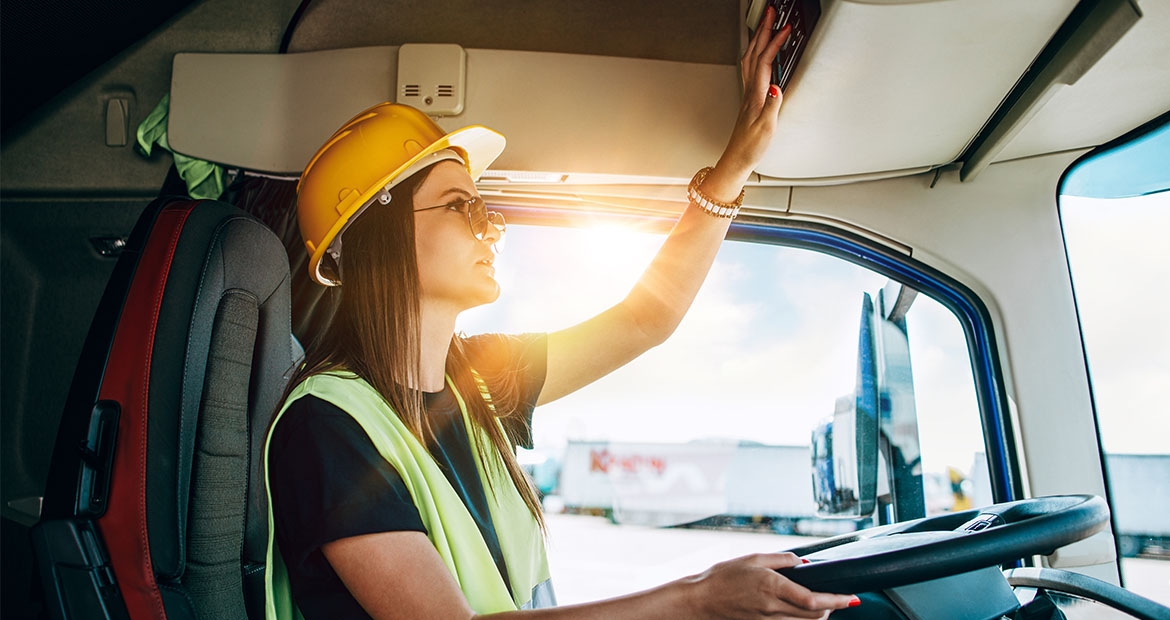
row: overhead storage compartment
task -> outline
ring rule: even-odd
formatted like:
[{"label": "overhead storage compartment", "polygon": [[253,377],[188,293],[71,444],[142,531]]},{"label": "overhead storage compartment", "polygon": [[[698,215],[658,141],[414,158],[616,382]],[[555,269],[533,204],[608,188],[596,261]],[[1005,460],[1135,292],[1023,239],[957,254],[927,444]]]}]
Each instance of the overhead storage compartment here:
[{"label": "overhead storage compartment", "polygon": [[776,139],[758,170],[761,174],[781,178],[804,179],[906,169],[950,163],[960,155],[1077,4],[1076,0],[1021,2],[1017,0],[942,0],[899,3],[826,0],[818,23],[786,95]]}]

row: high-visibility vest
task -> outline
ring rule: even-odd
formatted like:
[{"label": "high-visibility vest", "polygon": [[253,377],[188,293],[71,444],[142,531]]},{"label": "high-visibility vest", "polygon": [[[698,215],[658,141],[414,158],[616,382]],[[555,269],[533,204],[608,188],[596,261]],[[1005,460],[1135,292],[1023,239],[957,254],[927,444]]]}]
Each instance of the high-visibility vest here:
[{"label": "high-visibility vest", "polygon": [[[484,464],[474,444],[471,450],[480,476],[509,577],[511,595],[475,521],[434,459],[371,385],[352,373],[338,372],[312,376],[294,388],[271,426],[274,428],[292,401],[311,394],[344,410],[360,424],[382,457],[395,468],[409,491],[433,545],[459,585],[471,608],[478,614],[551,606],[555,604],[543,536],[534,518],[508,474],[501,457],[484,432],[470,421],[465,403],[448,376],[447,382],[457,399],[470,440],[486,446],[490,462]],[[291,597],[286,569],[276,545],[271,493],[266,475],[265,486],[268,497],[268,537],[266,581],[266,616],[268,620],[287,620],[301,617]],[[271,434],[265,441],[265,473]]]}]

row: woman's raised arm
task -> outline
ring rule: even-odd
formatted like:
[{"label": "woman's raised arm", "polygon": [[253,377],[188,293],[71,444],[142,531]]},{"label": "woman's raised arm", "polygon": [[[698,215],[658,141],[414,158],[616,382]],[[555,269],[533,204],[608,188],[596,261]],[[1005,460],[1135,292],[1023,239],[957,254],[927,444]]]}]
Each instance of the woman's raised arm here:
[{"label": "woman's raised arm", "polygon": [[[666,339],[676,328],[689,308],[708,272],[731,222],[730,218],[711,215],[692,202],[687,207],[654,259],[626,298],[608,310],[582,323],[550,334],[548,341],[548,362],[546,379],[538,404],[550,402],[575,391],[615,370]],[[736,201],[746,180],[763,155],[773,136],[782,99],[779,89],[770,83],[773,61],[790,32],[787,26],[773,35],[772,28],[776,16],[770,6],[741,60],[744,93],[737,121],[723,154],[698,188],[701,194],[714,202],[731,203]]]}]

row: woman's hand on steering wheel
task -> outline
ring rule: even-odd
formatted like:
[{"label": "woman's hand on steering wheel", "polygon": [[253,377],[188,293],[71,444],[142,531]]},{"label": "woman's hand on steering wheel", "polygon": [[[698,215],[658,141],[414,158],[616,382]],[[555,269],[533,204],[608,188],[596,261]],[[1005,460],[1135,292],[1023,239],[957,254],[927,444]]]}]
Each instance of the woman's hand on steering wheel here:
[{"label": "woman's hand on steering wheel", "polygon": [[826,618],[832,611],[856,605],[861,601],[855,596],[814,592],[779,575],[775,570],[801,564],[802,560],[791,552],[749,555],[717,564],[701,574],[684,580],[692,585],[692,599],[698,617],[735,619],[776,618]]}]

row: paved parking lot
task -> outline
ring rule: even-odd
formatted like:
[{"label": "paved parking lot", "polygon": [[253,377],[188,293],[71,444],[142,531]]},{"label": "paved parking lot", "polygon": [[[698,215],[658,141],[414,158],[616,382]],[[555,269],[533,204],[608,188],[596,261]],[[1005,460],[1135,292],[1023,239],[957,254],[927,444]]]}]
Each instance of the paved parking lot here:
[{"label": "paved parking lot", "polygon": [[[604,518],[577,515],[551,514],[546,516],[548,522],[550,562],[559,603],[568,604],[597,600],[644,589],[699,572],[720,561],[752,553],[778,551],[809,544],[814,538],[745,532],[660,528],[614,525]],[[1146,559],[1125,559],[1122,564],[1128,587],[1136,592],[1170,606],[1170,561]]]}]

